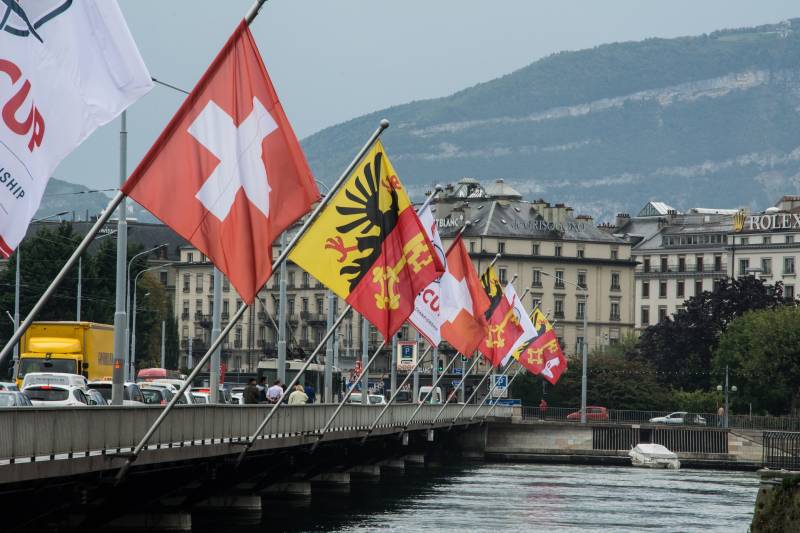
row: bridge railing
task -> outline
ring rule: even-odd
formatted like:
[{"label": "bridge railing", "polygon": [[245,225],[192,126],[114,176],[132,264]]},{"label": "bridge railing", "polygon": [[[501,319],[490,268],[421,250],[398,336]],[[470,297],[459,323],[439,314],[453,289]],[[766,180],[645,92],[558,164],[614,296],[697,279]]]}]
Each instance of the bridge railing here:
[{"label": "bridge railing", "polygon": [[[796,417],[730,415],[728,422],[729,428],[783,431],[800,431],[800,418]],[[668,415],[671,411],[624,410],[608,409],[605,413],[593,412],[590,407],[587,414],[587,421],[596,424],[648,424],[651,419]],[[538,407],[522,407],[522,413],[523,419],[531,420],[536,419],[576,422],[580,421],[580,408],[548,407],[543,410]],[[690,413],[689,418],[681,425],[690,426],[724,427],[724,417],[713,413]]]},{"label": "bridge railing", "polygon": [[[136,407],[106,407],[60,408],[35,407],[21,408],[0,408],[0,468],[9,462],[61,459],[130,451],[154,421],[162,408],[158,406]],[[271,406],[194,405],[176,407],[149,442],[148,449],[237,442],[246,440],[266,415]],[[317,404],[304,406],[281,406],[260,438],[276,438],[316,434],[335,411],[336,405]],[[330,432],[367,430],[381,410],[375,406],[346,405],[333,423]],[[417,405],[406,404],[391,407],[377,428],[403,428]],[[425,404],[411,425],[412,429],[431,422],[441,406]],[[490,406],[469,405],[459,417],[461,421],[468,420],[478,409],[478,416],[487,413]],[[447,405],[439,422],[448,422],[455,416],[462,405]],[[498,406],[491,416],[511,417],[511,407]]]},{"label": "bridge railing", "polygon": [[800,470],[800,433],[796,432],[778,432],[766,431],[763,435],[763,455],[762,460],[763,466],[773,469]]}]

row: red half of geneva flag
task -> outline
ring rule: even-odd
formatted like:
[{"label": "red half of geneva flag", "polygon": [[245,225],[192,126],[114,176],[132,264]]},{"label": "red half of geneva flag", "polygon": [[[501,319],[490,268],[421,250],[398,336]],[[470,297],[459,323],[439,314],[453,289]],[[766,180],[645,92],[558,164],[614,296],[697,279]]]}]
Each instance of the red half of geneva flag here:
[{"label": "red half of geneva flag", "polygon": [[486,334],[486,322],[484,315],[490,304],[488,297],[482,287],[480,281],[460,235],[452,244],[446,255],[446,271],[440,279],[440,300],[441,334],[444,339],[463,355],[471,356],[484,339]]},{"label": "red half of geneva flag", "polygon": [[231,281],[243,300],[250,303],[272,273],[272,242],[288,227],[307,212],[320,196],[308,164],[279,101],[247,25],[243,21],[233,34],[142,161],[121,189],[205,254]]}]

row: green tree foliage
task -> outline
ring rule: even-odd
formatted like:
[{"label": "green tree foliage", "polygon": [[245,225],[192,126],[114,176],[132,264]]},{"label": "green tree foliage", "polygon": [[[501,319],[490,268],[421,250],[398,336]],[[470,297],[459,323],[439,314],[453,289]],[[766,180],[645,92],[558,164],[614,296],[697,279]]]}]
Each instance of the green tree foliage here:
[{"label": "green tree foliage", "polygon": [[712,383],[710,373],[712,356],[722,333],[733,320],[750,310],[776,308],[784,303],[781,284],[769,285],[752,276],[721,280],[713,291],[706,291],[687,300],[683,309],[643,332],[637,346],[629,354],[632,358],[649,361],[659,373],[659,381],[664,385],[685,390],[708,390]]},{"label": "green tree foliage", "polygon": [[719,345],[714,354],[713,365],[715,374],[722,382],[725,365],[729,367],[730,385],[736,385],[739,391],[731,396],[734,407],[744,408],[744,404],[752,402],[754,411],[776,414],[796,413],[800,406],[800,311],[795,305],[762,310],[747,313],[733,321],[720,338]]}]

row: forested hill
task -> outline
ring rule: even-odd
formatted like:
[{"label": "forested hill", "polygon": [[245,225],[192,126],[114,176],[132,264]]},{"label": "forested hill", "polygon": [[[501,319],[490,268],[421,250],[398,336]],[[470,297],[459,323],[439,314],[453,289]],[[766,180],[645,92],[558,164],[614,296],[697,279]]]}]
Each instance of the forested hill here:
[{"label": "forested hill", "polygon": [[393,124],[383,140],[401,178],[418,194],[434,182],[454,181],[465,176],[486,180],[502,177],[530,199],[542,197],[549,201],[569,203],[579,211],[607,218],[618,212],[637,211],[647,200],[658,199],[681,209],[698,206],[765,208],[782,194],[800,193],[800,18],[774,25],[722,31],[702,36],[609,44],[586,50],[553,54],[513,73],[443,98],[414,102],[379,111],[326,129],[302,141],[317,178],[329,182],[340,173],[383,116]]}]

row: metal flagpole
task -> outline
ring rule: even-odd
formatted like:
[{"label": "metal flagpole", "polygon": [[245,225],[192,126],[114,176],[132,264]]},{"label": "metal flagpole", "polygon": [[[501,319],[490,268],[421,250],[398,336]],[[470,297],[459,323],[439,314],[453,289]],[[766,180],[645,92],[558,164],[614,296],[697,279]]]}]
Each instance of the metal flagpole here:
[{"label": "metal flagpole", "polygon": [[[499,382],[495,379],[489,391],[480,403],[477,410],[473,414],[470,418],[470,422],[474,419],[477,414],[478,410],[486,403],[487,399],[489,399],[496,388],[498,383]],[[499,377],[506,376],[508,372],[511,368],[513,362],[509,362],[511,363],[507,366],[499,376]]]},{"label": "metal flagpole", "polygon": [[411,371],[407,372],[406,376],[397,389],[393,389],[392,395],[388,403],[383,408],[371,425],[367,432],[363,437],[361,442],[364,443],[392,404],[393,404],[399,393],[412,377],[414,375],[414,371],[418,368],[428,354],[433,349],[429,346],[418,359],[414,367]]},{"label": "metal flagpole", "polygon": [[[362,345],[362,352],[361,356],[362,368],[360,379],[362,392],[362,405],[368,405],[368,381],[369,375],[367,369],[369,354],[369,330],[370,324],[366,317],[362,317],[361,329]],[[354,388],[355,384],[350,388]]]},{"label": "metal flagpole", "polygon": [[442,414],[449,403],[453,395],[460,389],[465,388],[464,386],[466,379],[467,375],[471,372],[478,362],[480,358],[479,354],[478,356],[474,356],[474,360],[470,366],[462,376],[462,378],[456,388],[450,396],[446,399],[444,403],[440,409],[437,413],[430,425],[433,426]]},{"label": "metal flagpole", "polygon": [[[222,286],[222,272],[215,266],[213,272],[212,327],[211,338],[216,338],[220,335],[221,327]],[[210,403],[215,404],[219,402],[219,386],[220,378],[221,348],[217,348],[212,355],[209,375],[210,387]]]},{"label": "metal flagpole", "polygon": [[[20,268],[20,264],[22,245],[21,241],[16,251],[15,287],[14,321],[14,333],[18,332],[20,325],[20,295],[21,289]],[[16,380],[18,370],[19,360],[19,346],[18,342],[14,342],[13,359],[13,376]],[[0,363],[2,360],[2,356],[0,356]]]},{"label": "metal flagpole", "polygon": [[258,438],[283,402],[286,397],[288,397],[294,386],[298,383],[301,376],[316,357],[318,353],[326,343],[351,309],[352,305],[348,305],[328,330],[317,346],[306,360],[295,376],[290,384],[286,386],[283,393],[279,399],[272,407],[267,415],[262,421],[251,436],[247,440],[244,444],[244,448],[237,457],[236,463],[237,467],[242,461],[247,452]]},{"label": "metal flagpole", "polygon": [[[356,387],[352,386],[347,391],[334,412],[318,435],[318,439],[312,446],[310,453],[314,452],[327,431],[352,394]],[[376,360],[382,349],[386,343],[385,339],[381,341],[381,342],[361,372],[365,374],[374,361]],[[367,391],[362,390],[362,398],[369,393]]]},{"label": "metal flagpole", "polygon": [[453,419],[448,427],[448,431],[451,429],[455,421],[469,404],[475,396],[494,368],[490,366],[490,367],[487,371],[470,396]]},{"label": "metal flagpole", "polygon": [[[324,378],[324,394],[323,399],[324,403],[332,403],[332,398],[333,392],[332,388],[333,372],[333,359],[335,335],[332,335],[327,342],[325,353]],[[329,288],[326,293],[327,305],[327,310],[326,323],[327,329],[331,329],[334,319],[334,294]]]},{"label": "metal flagpole", "polygon": [[457,358],[453,357],[448,364],[446,368],[444,368],[442,374],[438,378],[434,384],[433,382],[431,389],[419,403],[414,411],[411,416],[405,424],[402,431],[406,431],[413,420],[418,413],[431,395],[435,389],[439,384],[453,364]]},{"label": "metal flagpole", "polygon": [[[217,338],[213,340],[209,349],[184,382],[179,391],[165,408],[130,454],[125,454],[127,460],[115,477],[117,483],[121,482],[129,469],[149,440],[161,424],[199,372],[201,368],[205,366],[213,353],[221,344],[249,306],[243,304],[236,312]],[[389,120],[382,119],[379,126],[349,165],[331,188],[331,194],[324,197],[308,217],[303,225],[291,239],[287,246],[283,247],[278,257],[273,263],[272,271],[286,260],[291,250],[304,234],[340,187],[385,129],[389,128]],[[297,378],[302,374],[298,371]],[[256,4],[262,4],[261,0]]]},{"label": "metal flagpole", "polygon": [[[516,378],[521,372],[524,368],[520,365],[516,372],[512,377],[510,381],[508,382],[507,387],[510,390],[511,386]],[[489,416],[496,406],[498,402],[494,402],[483,418],[485,420]]]}]

